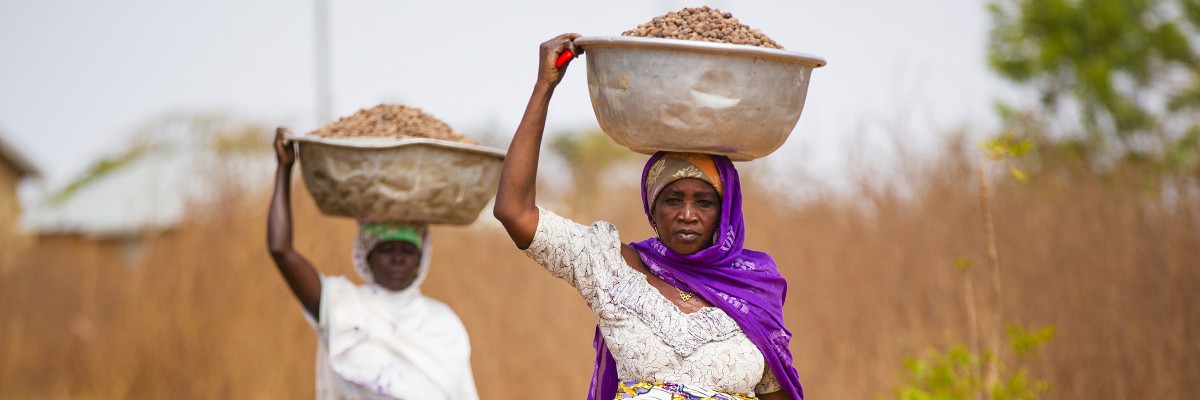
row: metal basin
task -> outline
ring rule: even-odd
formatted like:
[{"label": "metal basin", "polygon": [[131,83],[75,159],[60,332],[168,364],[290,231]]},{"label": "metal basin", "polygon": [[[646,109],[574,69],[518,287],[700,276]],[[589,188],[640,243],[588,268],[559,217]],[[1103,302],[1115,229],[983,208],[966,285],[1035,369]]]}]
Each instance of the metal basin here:
[{"label": "metal basin", "polygon": [[614,141],[639,153],[652,154],[658,150],[695,152],[725,155],[736,161],[746,161],[769,155],[784,143],[797,123],[804,105],[812,69],[826,65],[822,58],[795,52],[740,45],[669,39],[630,37],[581,37],[574,42],[585,50],[589,93],[599,125]]},{"label": "metal basin", "polygon": [[498,179],[505,152],[496,148],[423,138],[403,139],[377,138],[323,138],[308,136],[290,136],[286,139],[296,141],[304,180],[322,214],[376,220],[403,221],[436,224],[471,224],[497,190]]}]

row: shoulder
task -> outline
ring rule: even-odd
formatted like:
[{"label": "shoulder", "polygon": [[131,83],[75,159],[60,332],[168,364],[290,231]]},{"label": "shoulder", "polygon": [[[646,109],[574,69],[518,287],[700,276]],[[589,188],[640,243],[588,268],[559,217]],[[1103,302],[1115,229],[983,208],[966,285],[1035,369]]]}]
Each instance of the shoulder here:
[{"label": "shoulder", "polygon": [[741,256],[734,263],[734,267],[744,270],[751,270],[773,276],[782,277],[775,260],[770,254],[754,250],[744,249]]},{"label": "shoulder", "polygon": [[450,306],[438,300],[422,295],[420,298],[427,308],[429,312],[427,315],[443,326],[451,328],[447,333],[452,332],[456,332],[464,336],[467,335],[466,329],[461,319],[453,310]]},{"label": "shoulder", "polygon": [[443,302],[433,298],[426,296],[420,296],[430,310],[440,314],[441,313],[449,314],[450,315],[457,319],[457,316],[449,306]]},{"label": "shoulder", "polygon": [[638,251],[628,244],[621,244],[621,254],[627,265],[636,270],[643,273],[647,273],[648,271],[643,265]]},{"label": "shoulder", "polygon": [[584,225],[539,206],[539,225],[537,234],[542,235],[564,237],[585,238],[590,241],[613,242],[619,243],[619,232],[615,225],[607,221],[596,221],[588,225]]},{"label": "shoulder", "polygon": [[328,276],[330,275],[321,275],[321,283],[323,291],[329,290],[350,289],[356,289],[358,286],[345,277],[340,275]]},{"label": "shoulder", "polygon": [[[582,225],[571,219],[563,216],[542,206],[538,206],[539,212],[539,219],[544,223],[551,224]],[[611,222],[601,220],[591,223],[590,227],[601,227],[607,230],[608,228],[614,231],[617,229]]]}]

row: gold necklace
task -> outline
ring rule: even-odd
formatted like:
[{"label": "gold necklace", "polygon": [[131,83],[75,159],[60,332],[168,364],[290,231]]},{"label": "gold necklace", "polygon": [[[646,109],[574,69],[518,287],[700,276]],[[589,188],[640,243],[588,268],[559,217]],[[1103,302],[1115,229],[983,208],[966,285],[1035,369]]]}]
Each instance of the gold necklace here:
[{"label": "gold necklace", "polygon": [[693,294],[684,291],[676,287],[677,290],[681,299],[685,302],[689,301],[693,296]]}]

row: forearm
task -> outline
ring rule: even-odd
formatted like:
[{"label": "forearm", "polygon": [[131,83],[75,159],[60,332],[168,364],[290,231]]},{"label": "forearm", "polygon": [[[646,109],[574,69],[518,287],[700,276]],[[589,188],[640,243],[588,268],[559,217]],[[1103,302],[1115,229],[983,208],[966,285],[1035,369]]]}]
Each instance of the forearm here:
[{"label": "forearm", "polygon": [[321,278],[316,269],[293,248],[292,234],[293,230],[290,199],[291,172],[295,162],[294,144],[288,143],[285,137],[287,129],[279,126],[276,130],[274,146],[278,163],[275,178],[274,190],[268,211],[267,232],[268,249],[276,266],[304,308],[315,318],[321,318],[318,314],[321,294]]},{"label": "forearm", "polygon": [[544,132],[550,99],[553,93],[553,86],[539,81],[534,88],[521,121],[510,145],[501,174],[494,211],[496,218],[502,222],[517,246],[521,248],[527,248],[537,224],[536,195],[536,179],[540,148]]},{"label": "forearm", "polygon": [[493,214],[502,224],[518,248],[525,249],[531,244],[538,225],[538,212],[536,206],[536,177],[540,147],[545,127],[549,103],[554,90],[562,78],[567,66],[556,64],[557,58],[566,51],[579,52],[571,42],[580,35],[572,33],[560,35],[541,44],[539,48],[539,66],[537,80],[527,106],[508,150],[501,172]]},{"label": "forearm", "polygon": [[293,234],[290,201],[290,179],[292,164],[282,164],[277,168],[275,188],[268,215],[268,247],[274,262],[287,283],[302,305],[314,318],[321,318],[318,314],[321,292],[320,274],[308,261],[293,248]]},{"label": "forearm", "polygon": [[274,191],[270,205],[267,230],[268,234],[268,248],[274,257],[278,257],[284,253],[293,251],[291,206],[290,208],[290,178],[292,165],[279,165],[276,172]]}]

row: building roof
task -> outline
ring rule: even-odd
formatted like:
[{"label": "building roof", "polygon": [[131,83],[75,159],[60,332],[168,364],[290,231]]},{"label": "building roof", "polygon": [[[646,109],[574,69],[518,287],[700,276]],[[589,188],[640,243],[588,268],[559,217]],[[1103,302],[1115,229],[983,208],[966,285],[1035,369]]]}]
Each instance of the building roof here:
[{"label": "building roof", "polygon": [[34,164],[20,154],[17,149],[9,144],[0,135],[0,163],[4,163],[12,166],[16,171],[18,175],[22,177],[27,176],[40,176],[41,173]]},{"label": "building roof", "polygon": [[220,156],[211,153],[190,151],[158,151],[141,155],[78,189],[67,197],[58,201],[44,201],[31,207],[26,216],[26,223],[41,234],[55,234],[76,233],[91,237],[112,237],[135,236],[150,231],[168,230],[182,221],[190,207],[214,201],[222,187],[240,191],[263,187],[263,182],[270,182],[270,168],[274,160],[261,153],[239,157]]}]

